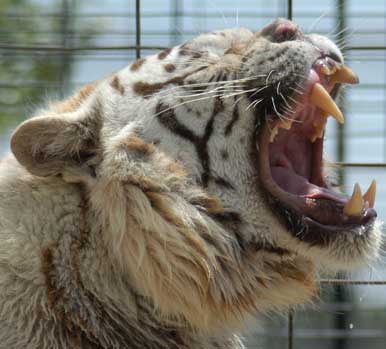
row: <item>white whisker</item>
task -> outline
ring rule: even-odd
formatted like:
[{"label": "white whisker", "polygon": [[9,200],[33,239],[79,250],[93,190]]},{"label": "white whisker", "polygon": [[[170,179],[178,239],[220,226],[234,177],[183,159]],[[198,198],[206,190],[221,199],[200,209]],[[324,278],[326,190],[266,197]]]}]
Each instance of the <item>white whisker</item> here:
[{"label": "white whisker", "polygon": [[271,97],[272,104],[275,112],[278,116],[280,118],[284,117],[285,116],[280,113],[279,112],[277,109],[274,99],[274,97]]},{"label": "white whisker", "polygon": [[280,80],[277,85],[276,91],[278,96],[280,94],[279,90],[281,82]]},{"label": "white whisker", "polygon": [[250,103],[245,110],[247,110],[251,108],[251,107],[254,108],[265,99],[262,99],[264,98],[260,99],[259,99]]},{"label": "white whisker", "polygon": [[272,75],[275,70],[271,70],[267,77],[266,78],[266,83],[265,81],[266,85],[268,85],[268,80],[269,80],[271,75]]},{"label": "white whisker", "polygon": [[317,19],[312,22],[310,26],[306,32],[309,33],[311,33],[314,29],[320,22],[323,18],[327,16],[329,13],[330,12],[326,11],[322,13]]},{"label": "white whisker", "polygon": [[229,94],[224,97],[226,98],[230,97],[235,96],[249,92],[255,90],[253,89],[249,90],[243,90],[240,92]]},{"label": "white whisker", "polygon": [[256,94],[267,88],[268,88],[267,84],[266,86],[264,86],[258,89],[253,93],[252,92],[251,97],[255,96]]},{"label": "white whisker", "polygon": [[287,107],[292,111],[293,109],[291,105],[289,104],[287,100],[281,92],[280,95]]}]

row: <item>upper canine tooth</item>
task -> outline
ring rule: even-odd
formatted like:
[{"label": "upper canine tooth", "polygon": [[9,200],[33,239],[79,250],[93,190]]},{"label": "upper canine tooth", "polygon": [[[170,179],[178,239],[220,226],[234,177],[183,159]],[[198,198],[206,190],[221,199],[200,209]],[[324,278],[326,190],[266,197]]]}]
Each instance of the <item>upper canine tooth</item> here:
[{"label": "upper canine tooth", "polygon": [[373,208],[375,203],[376,189],[376,181],[374,180],[373,179],[367,191],[363,196],[363,200],[368,202],[370,208]]},{"label": "upper canine tooth", "polygon": [[330,83],[342,83],[355,84],[359,83],[359,79],[357,75],[348,67],[344,65],[342,65],[341,69],[337,70],[334,75],[332,75],[330,79]]},{"label": "upper canine tooth", "polygon": [[313,87],[309,98],[311,102],[324,111],[335,118],[339,123],[344,124],[344,117],[342,113],[329,94],[323,86],[319,83],[315,83]]},{"label": "upper canine tooth", "polygon": [[363,200],[361,191],[360,187],[358,183],[356,183],[354,187],[353,193],[351,198],[350,199],[345,205],[343,209],[343,213],[349,216],[358,215],[360,214],[363,208],[364,201]]}]

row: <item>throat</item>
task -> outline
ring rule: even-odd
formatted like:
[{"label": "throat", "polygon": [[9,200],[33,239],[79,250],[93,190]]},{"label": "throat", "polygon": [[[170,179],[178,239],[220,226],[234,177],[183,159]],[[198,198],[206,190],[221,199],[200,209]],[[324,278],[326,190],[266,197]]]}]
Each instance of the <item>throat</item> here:
[{"label": "throat", "polygon": [[323,176],[321,171],[322,165],[322,159],[318,154],[322,152],[323,142],[317,141],[313,143],[305,136],[301,126],[293,126],[292,131],[280,130],[275,141],[269,145],[269,156],[271,172],[273,178],[278,185],[284,190],[289,193],[302,196],[306,196],[311,195],[318,190],[320,186],[324,186]]}]

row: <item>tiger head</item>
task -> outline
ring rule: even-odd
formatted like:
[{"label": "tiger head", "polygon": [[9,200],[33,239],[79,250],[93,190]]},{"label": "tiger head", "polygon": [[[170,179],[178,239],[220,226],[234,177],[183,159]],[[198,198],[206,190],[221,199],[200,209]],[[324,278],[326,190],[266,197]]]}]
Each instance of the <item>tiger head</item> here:
[{"label": "tiger head", "polygon": [[[334,101],[342,84],[355,84],[359,79],[344,63],[342,54],[335,44],[323,36],[303,33],[293,22],[279,19],[256,32],[238,28],[204,34],[184,44],[138,60],[112,76],[86,87],[68,101],[55,104],[38,116],[24,122],[14,133],[11,142],[12,150],[18,161],[33,174],[39,176],[60,176],[66,181],[85,184],[101,226],[114,230],[117,240],[113,247],[117,251],[125,244],[135,249],[129,253],[133,264],[146,260],[148,254],[164,254],[159,260],[173,268],[182,268],[183,261],[191,258],[189,250],[176,252],[184,241],[206,261],[204,265],[210,278],[232,258],[240,261],[247,252],[275,254],[279,261],[285,255],[302,261],[296,267],[305,273],[316,264],[335,269],[348,268],[376,256],[381,240],[374,207],[375,182],[363,196],[357,185],[351,198],[332,187],[323,165],[323,141],[327,119],[330,115],[340,123],[344,123],[344,117]],[[159,239],[159,244],[152,245],[149,237],[134,236],[133,229],[144,231]],[[157,273],[146,272],[137,283],[145,283],[147,278],[160,278]],[[241,280],[249,273],[241,262],[237,269]],[[187,270],[195,269],[195,263],[184,265]],[[170,247],[173,258],[165,252],[166,246]],[[180,232],[178,237],[172,234],[173,228]],[[275,272],[280,274],[284,270],[281,266]],[[159,273],[168,273],[160,266]],[[297,274],[292,268],[287,273]]]}]

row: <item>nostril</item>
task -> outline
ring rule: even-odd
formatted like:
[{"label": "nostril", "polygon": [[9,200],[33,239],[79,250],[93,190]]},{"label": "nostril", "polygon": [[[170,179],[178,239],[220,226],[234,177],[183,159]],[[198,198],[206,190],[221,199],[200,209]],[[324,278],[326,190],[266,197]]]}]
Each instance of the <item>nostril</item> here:
[{"label": "nostril", "polygon": [[280,42],[292,40],[296,39],[297,35],[299,31],[297,25],[292,22],[288,21],[285,22],[281,23],[276,27],[276,28],[274,32],[274,37],[278,43],[279,42]]}]

